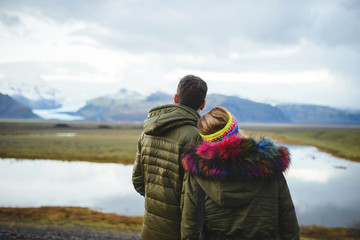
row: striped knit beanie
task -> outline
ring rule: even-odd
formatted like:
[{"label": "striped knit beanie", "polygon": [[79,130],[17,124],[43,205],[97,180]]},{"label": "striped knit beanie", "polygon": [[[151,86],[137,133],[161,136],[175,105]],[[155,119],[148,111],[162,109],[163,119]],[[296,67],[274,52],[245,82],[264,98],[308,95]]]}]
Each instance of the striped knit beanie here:
[{"label": "striped knit beanie", "polygon": [[200,134],[202,138],[203,142],[210,143],[218,142],[223,140],[238,133],[239,131],[238,123],[234,116],[229,112],[228,113],[229,115],[229,119],[227,123],[224,128],[214,133],[208,135]]}]

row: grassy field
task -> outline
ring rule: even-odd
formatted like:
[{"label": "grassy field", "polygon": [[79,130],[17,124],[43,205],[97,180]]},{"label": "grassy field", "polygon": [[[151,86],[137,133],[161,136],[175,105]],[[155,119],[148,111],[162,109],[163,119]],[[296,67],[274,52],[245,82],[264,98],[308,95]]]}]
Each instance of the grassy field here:
[{"label": "grassy field", "polygon": [[139,125],[102,124],[92,123],[79,123],[75,122],[69,123],[43,122],[0,122],[0,157],[5,158],[40,159],[74,160],[107,163],[115,163],[132,164],[136,153],[137,140],[142,130]]},{"label": "grassy field", "polygon": [[[110,213],[103,213],[85,208],[75,207],[41,207],[39,208],[0,208],[0,223],[7,224],[29,224],[44,225],[69,226],[83,226],[100,229],[122,229],[140,231],[143,219],[142,217],[132,217],[122,216]],[[349,239],[347,240],[359,239],[360,235],[360,230],[352,228],[327,228],[319,226],[301,226],[300,231],[302,240],[339,239]]]},{"label": "grassy field", "polygon": [[[132,164],[136,153],[137,140],[141,132],[141,124],[135,124],[102,123],[90,122],[67,122],[45,121],[0,121],[0,158],[42,159],[73,160],[107,163],[115,163]],[[310,145],[316,146],[321,150],[343,158],[355,161],[360,161],[360,127],[335,127],[313,126],[283,125],[269,125],[259,124],[255,125],[240,125],[249,135],[268,136],[279,141],[295,144]]]}]

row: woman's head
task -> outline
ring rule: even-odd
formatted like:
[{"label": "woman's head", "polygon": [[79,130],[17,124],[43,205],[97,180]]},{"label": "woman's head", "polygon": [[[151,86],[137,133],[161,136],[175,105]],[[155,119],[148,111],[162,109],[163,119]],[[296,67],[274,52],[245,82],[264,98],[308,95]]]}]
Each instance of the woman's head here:
[{"label": "woman's head", "polygon": [[238,124],[236,120],[232,114],[223,107],[215,107],[199,119],[197,127],[204,142],[217,142],[236,134],[239,132]]}]

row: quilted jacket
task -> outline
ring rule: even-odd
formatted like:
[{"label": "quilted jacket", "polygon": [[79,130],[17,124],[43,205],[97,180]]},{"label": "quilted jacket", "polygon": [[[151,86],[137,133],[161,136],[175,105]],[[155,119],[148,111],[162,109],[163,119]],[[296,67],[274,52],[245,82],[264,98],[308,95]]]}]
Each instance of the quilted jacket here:
[{"label": "quilted jacket", "polygon": [[179,104],[172,104],[155,108],[150,110],[147,118],[144,123],[144,129],[138,141],[138,146],[136,158],[133,169],[132,181],[136,191],[145,197],[145,208],[144,221],[142,229],[142,239],[159,240],[165,239],[167,240],[180,239],[180,223],[181,219],[180,202],[182,187],[183,175],[183,171],[181,166],[179,153],[181,148],[189,144],[199,144],[201,140],[196,127],[197,122],[200,116],[197,112],[186,106]]}]

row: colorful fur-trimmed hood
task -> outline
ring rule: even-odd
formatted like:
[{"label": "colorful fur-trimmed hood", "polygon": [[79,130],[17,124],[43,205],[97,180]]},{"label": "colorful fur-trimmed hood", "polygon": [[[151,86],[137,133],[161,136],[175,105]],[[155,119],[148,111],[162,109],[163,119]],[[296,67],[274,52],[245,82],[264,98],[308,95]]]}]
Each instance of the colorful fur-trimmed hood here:
[{"label": "colorful fur-trimmed hood", "polygon": [[214,143],[203,143],[197,147],[193,146],[189,146],[185,148],[181,156],[184,169],[192,175],[207,179],[220,180],[262,179],[274,176],[280,176],[288,167],[290,163],[290,157],[287,148],[282,146],[278,146],[272,141],[266,138],[260,141],[256,141],[252,138],[244,138],[236,135],[222,141]]}]

